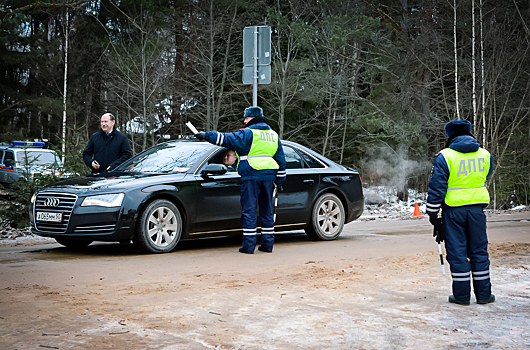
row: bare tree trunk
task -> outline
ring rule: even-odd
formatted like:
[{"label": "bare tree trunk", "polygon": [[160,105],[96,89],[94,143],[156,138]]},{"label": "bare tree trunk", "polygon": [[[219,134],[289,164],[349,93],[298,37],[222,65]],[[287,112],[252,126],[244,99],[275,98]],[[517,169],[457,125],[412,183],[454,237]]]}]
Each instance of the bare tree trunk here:
[{"label": "bare tree trunk", "polygon": [[[293,45],[294,41],[291,33],[287,35],[287,39],[288,43],[285,62],[280,64],[281,70],[281,84],[279,112],[278,126],[279,128],[279,137],[283,139],[284,132],[285,116],[285,112],[286,106],[288,102],[287,91],[287,78],[289,69],[291,62],[291,52],[293,49]],[[281,46],[280,42],[282,37],[278,36],[278,50],[280,53],[279,57],[281,57]]]},{"label": "bare tree trunk", "polygon": [[68,60],[68,46],[69,28],[69,24],[68,9],[66,9],[66,15],[65,13],[66,21],[64,33],[65,37],[64,52],[65,50],[64,73],[63,96],[63,108],[62,131],[62,160],[63,166],[65,163],[66,141],[66,124],[67,120],[66,113],[67,91],[67,82]]},{"label": "bare tree trunk", "polygon": [[93,91],[94,91],[92,83],[93,82],[91,78],[89,78],[89,85],[87,95],[85,100],[86,100],[85,110],[84,121],[85,133],[86,139],[89,139],[91,135],[90,132],[90,121],[91,111],[93,103]]},{"label": "bare tree trunk", "polygon": [[[496,165],[489,181],[490,185],[494,178],[495,173],[502,163],[505,154],[507,150],[514,132],[525,119],[529,116],[530,112],[526,112],[519,118],[519,114],[523,113],[522,110],[525,110],[522,107],[526,98],[526,95],[521,99],[519,107],[513,121],[512,122],[510,127],[510,131],[507,139],[502,151],[498,157]],[[497,126],[495,129],[495,136],[497,147],[499,147],[499,126],[502,118],[502,114],[498,121]],[[527,85],[527,91],[529,91],[530,81]],[[499,154],[498,150],[496,154]]]},{"label": "bare tree trunk", "polygon": [[333,102],[332,104],[331,92],[329,101],[330,105],[328,107],[328,112],[326,128],[324,140],[324,143],[322,151],[322,155],[326,156],[326,151],[329,139],[331,126],[332,114],[332,108]]},{"label": "bare tree trunk", "polygon": [[[181,110],[182,96],[185,95],[183,90],[184,60],[183,37],[183,16],[179,14],[173,18],[174,24],[175,56],[173,76],[173,91],[171,92],[172,100],[172,106],[170,120],[171,118],[171,129],[170,134],[172,139],[177,139],[183,134],[182,129]],[[175,12],[179,13],[179,11]]]},{"label": "bare tree trunk", "polygon": [[479,130],[477,122],[477,115],[476,92],[476,80],[475,57],[475,0],[473,0],[472,3],[472,96],[473,118],[473,133],[475,137],[478,137],[478,130]]},{"label": "bare tree trunk", "polygon": [[[422,113],[424,117],[430,119],[431,113],[431,94],[432,74],[431,67],[424,65],[421,68],[421,76],[422,78],[420,82],[421,106]],[[421,29],[422,30],[423,42],[427,49],[430,44],[433,40],[434,23],[433,19],[434,15],[434,7],[433,0],[426,1],[423,1],[423,11]]]},{"label": "bare tree trunk", "polygon": [[41,120],[42,119],[41,116],[41,111],[39,111],[38,114],[38,123],[40,126],[40,139],[42,140],[44,137],[44,128],[43,124]]},{"label": "bare tree trunk", "polygon": [[288,18],[280,13],[280,1],[277,1],[277,18],[273,20],[273,26],[277,32],[271,44],[274,58],[271,63],[272,67],[273,82],[268,89],[270,90],[273,97],[264,101],[267,104],[278,114],[278,131],[280,139],[285,137],[285,115],[286,111],[299,94],[300,88],[303,84],[306,68],[295,65],[300,45],[301,38],[307,35],[305,29],[301,32],[296,33],[293,27],[296,24],[301,26],[301,22],[293,23],[288,20],[284,22],[282,18]]},{"label": "bare tree trunk", "polygon": [[344,151],[346,142],[346,132],[348,125],[348,104],[346,100],[345,115],[345,120],[343,133],[340,158],[339,164],[342,164],[343,160]]},{"label": "bare tree trunk", "polygon": [[209,51],[208,67],[207,90],[207,94],[206,99],[207,105],[206,126],[206,130],[212,130],[212,107],[215,103],[214,98],[214,91],[215,93],[214,84],[213,70],[214,60],[214,41],[215,37],[214,32],[214,23],[213,18],[214,14],[213,9],[213,1],[215,0],[210,0],[210,5],[209,34],[210,38],[209,43],[210,44]]},{"label": "bare tree trunk", "polygon": [[480,0],[480,36],[481,58],[481,75],[482,97],[481,105],[482,117],[482,128],[483,126],[482,135],[482,147],[486,147],[486,126],[485,103],[485,83],[484,60],[484,45],[483,22],[483,0]]},{"label": "bare tree trunk", "polygon": [[48,114],[47,119],[48,123],[47,124],[47,128],[46,128],[48,132],[47,139],[50,140],[51,140],[51,138],[50,127],[49,127],[51,124],[52,119],[52,115],[50,114]]},{"label": "bare tree trunk", "polygon": [[[334,118],[333,111],[334,102],[333,91],[332,92],[333,86],[331,81],[329,81],[329,85],[327,87],[327,93],[329,97],[329,102],[327,114],[327,122],[326,127],[323,147],[322,151],[322,155],[326,156],[327,145],[328,145],[330,135],[331,123],[332,118]],[[331,78],[333,75],[333,70],[331,66],[332,65],[331,60],[330,53],[326,56],[328,57],[327,62],[329,77]]]},{"label": "bare tree trunk", "polygon": [[495,213],[496,209],[496,193],[497,195],[496,191],[495,182],[493,182],[493,191],[494,205],[493,210]]},{"label": "bare tree trunk", "polygon": [[212,129],[217,130],[219,122],[220,116],[221,104],[224,92],[224,87],[228,70],[228,62],[229,54],[231,46],[231,40],[233,27],[236,21],[237,15],[237,2],[235,2],[234,7],[234,13],[231,22],[227,40],[226,41],[226,47],[223,65],[223,69],[221,83],[219,89],[219,95],[217,98],[217,104],[214,110],[213,118]]},{"label": "bare tree trunk", "polygon": [[[129,133],[131,137],[132,151],[134,156],[135,153],[136,155],[136,144],[135,137],[136,133],[135,130],[131,130]],[[133,117],[129,108],[127,108],[127,114],[128,120],[132,122]]]},{"label": "bare tree trunk", "polygon": [[141,59],[142,63],[141,70],[141,86],[143,114],[143,145],[142,150],[147,150],[147,134],[148,122],[147,118],[146,93],[146,80],[145,63],[146,65],[145,58],[145,54],[144,50],[145,48],[143,44],[146,38],[144,36],[145,34],[143,30],[141,33],[142,39],[142,50]]},{"label": "bare tree trunk", "polygon": [[457,46],[457,9],[456,0],[454,0],[454,28],[453,26],[454,32],[454,47],[455,69],[455,104],[457,120],[458,118],[460,121],[459,105],[458,83],[458,67]]},{"label": "bare tree trunk", "polygon": [[[157,105],[160,101],[157,95],[160,91],[170,69],[170,62],[162,59],[164,51],[167,47],[167,41],[159,35],[151,15],[146,12],[142,12],[135,21],[135,27],[131,29],[131,35],[125,36],[119,46],[120,53],[112,56],[111,61],[114,75],[113,88],[116,96],[127,111],[124,115],[128,115],[131,129],[135,128],[135,124],[139,125],[138,130],[131,130],[131,135],[137,132],[138,148],[144,150],[157,143],[157,134],[165,134],[166,130],[159,129],[165,124],[165,119],[156,119],[165,117],[164,113],[157,112]],[[132,151],[137,152],[135,145]],[[172,105],[177,109],[181,106]],[[138,35],[133,35],[136,30]],[[131,139],[134,143],[134,135]]]}]

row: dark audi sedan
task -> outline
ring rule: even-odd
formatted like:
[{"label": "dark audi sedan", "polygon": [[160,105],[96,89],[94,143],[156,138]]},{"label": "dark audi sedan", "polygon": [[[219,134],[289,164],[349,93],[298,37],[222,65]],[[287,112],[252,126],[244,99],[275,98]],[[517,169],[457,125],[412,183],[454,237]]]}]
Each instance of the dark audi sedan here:
[{"label": "dark audi sedan", "polygon": [[[144,251],[154,253],[170,252],[180,240],[219,236],[242,235],[240,195],[240,177],[232,166],[227,167],[221,163],[226,149],[203,142],[191,141],[171,141],[156,145],[130,159],[105,176],[91,176],[70,178],[42,188],[32,197],[30,209],[31,229],[34,234],[54,238],[61,244],[71,247],[83,247],[95,241],[132,242]],[[283,191],[279,193],[276,211],[276,232],[304,229],[310,238],[317,240],[334,240],[342,233],[344,224],[356,219],[363,213],[364,201],[361,180],[358,172],[351,168],[339,165],[311,150],[293,142],[283,141],[283,146],[287,164],[287,178],[283,185]]]}]

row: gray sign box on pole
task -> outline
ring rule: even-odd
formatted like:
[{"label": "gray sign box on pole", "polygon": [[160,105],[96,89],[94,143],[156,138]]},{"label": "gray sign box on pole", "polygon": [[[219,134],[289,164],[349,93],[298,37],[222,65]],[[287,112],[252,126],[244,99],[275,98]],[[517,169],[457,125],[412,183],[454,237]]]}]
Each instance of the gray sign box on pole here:
[{"label": "gray sign box on pole", "polygon": [[[258,66],[258,84],[270,84],[271,82],[271,67],[272,66],[269,65],[265,66]],[[244,66],[243,69],[243,84],[253,84],[254,75],[253,74],[253,66],[249,65],[250,66]]]},{"label": "gray sign box on pole", "polygon": [[253,26],[244,28],[243,37],[243,63],[244,63],[242,75],[243,84],[249,84],[253,85],[253,99],[253,106],[257,106],[258,96],[257,97],[258,84],[270,84],[271,80],[271,28],[268,26]]},{"label": "gray sign box on pole", "polygon": [[[258,65],[270,65],[271,61],[271,26],[258,26]],[[252,66],[254,57],[253,58],[254,46],[254,37],[253,32],[255,27],[245,27],[243,34],[243,62],[244,66]]]}]

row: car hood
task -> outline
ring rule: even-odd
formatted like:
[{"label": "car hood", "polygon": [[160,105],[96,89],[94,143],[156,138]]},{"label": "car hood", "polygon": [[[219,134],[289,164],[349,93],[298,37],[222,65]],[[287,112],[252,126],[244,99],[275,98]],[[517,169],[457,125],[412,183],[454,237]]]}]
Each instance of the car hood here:
[{"label": "car hood", "polygon": [[29,174],[33,175],[38,174],[47,174],[60,175],[61,173],[60,169],[59,167],[55,168],[51,168],[47,165],[33,165],[27,167],[19,166],[15,167],[16,171],[17,171],[24,174]]},{"label": "car hood", "polygon": [[184,178],[185,174],[132,174],[122,175],[117,174],[114,176],[88,176],[74,177],[62,180],[50,185],[44,187],[38,192],[47,191],[74,193],[78,195],[82,195],[88,192],[91,194],[105,193],[121,191],[126,191],[158,184],[178,181]]}]

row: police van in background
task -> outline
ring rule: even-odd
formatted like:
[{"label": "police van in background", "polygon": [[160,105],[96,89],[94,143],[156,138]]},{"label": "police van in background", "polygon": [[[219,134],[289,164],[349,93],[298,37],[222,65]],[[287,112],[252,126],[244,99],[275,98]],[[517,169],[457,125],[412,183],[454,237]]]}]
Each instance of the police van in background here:
[{"label": "police van in background", "polygon": [[11,141],[10,145],[6,144],[0,144],[0,185],[7,186],[22,178],[29,179],[42,174],[50,174],[59,176],[63,165],[55,151],[48,149],[44,149],[45,142],[15,141]]}]

